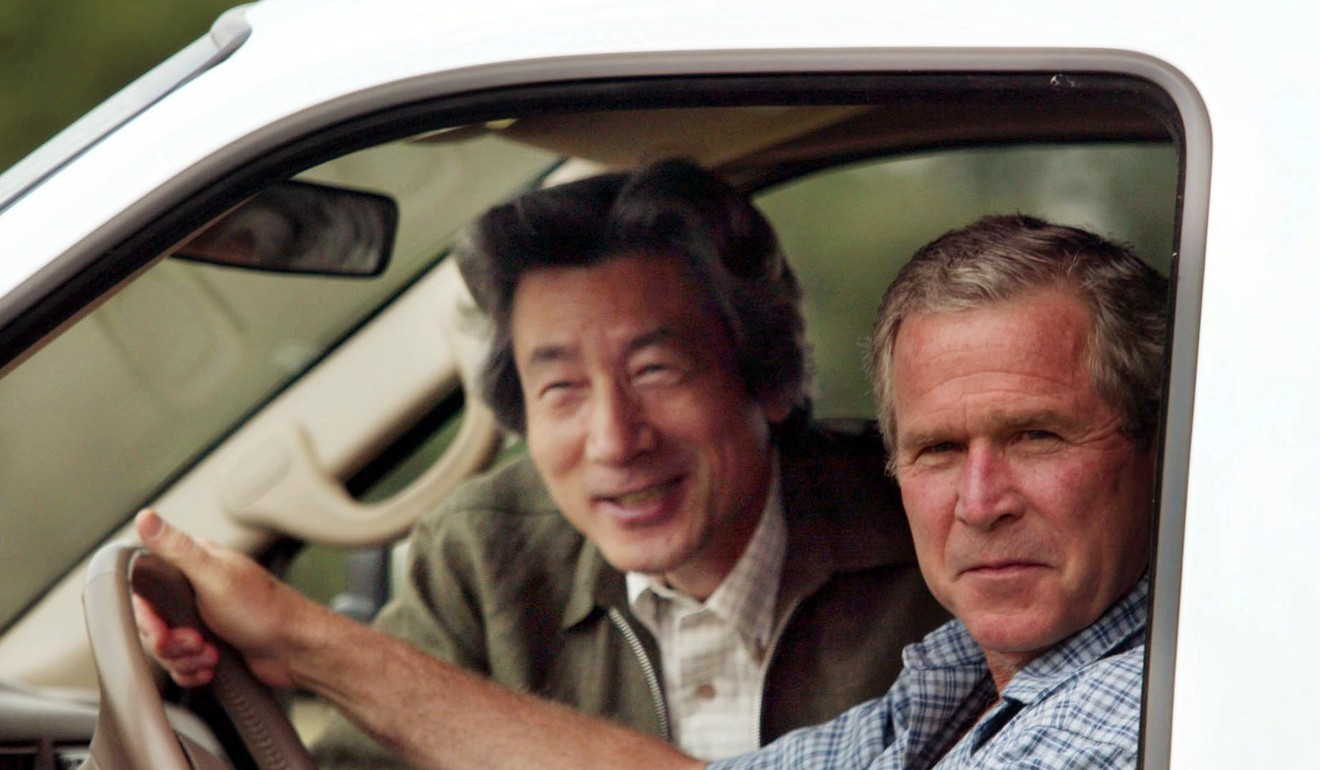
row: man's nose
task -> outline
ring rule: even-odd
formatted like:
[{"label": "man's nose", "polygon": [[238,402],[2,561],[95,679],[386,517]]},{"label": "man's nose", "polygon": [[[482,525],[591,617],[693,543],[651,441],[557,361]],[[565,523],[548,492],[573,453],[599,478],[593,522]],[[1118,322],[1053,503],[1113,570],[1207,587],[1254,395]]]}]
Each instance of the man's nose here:
[{"label": "man's nose", "polygon": [[645,410],[634,394],[622,387],[612,386],[597,389],[592,401],[586,444],[586,453],[589,460],[606,464],[624,464],[653,447],[655,440],[654,430],[647,419]]},{"label": "man's nose", "polygon": [[967,451],[955,513],[959,521],[972,528],[988,531],[1006,519],[1015,518],[1020,512],[1020,497],[1017,492],[1010,463],[996,448],[973,446]]}]

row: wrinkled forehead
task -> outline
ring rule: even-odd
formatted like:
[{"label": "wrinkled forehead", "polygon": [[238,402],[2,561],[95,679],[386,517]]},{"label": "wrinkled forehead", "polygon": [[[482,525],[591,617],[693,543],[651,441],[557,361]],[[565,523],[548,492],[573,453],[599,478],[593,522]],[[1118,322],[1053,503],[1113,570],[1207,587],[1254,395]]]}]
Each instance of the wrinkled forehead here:
[{"label": "wrinkled forehead", "polygon": [[998,383],[1044,381],[1075,389],[1094,389],[1089,364],[1091,313],[1081,300],[1071,293],[1050,290],[1038,292],[968,309],[914,314],[903,321],[896,334],[892,359],[893,394],[896,401],[951,384],[969,390]]}]

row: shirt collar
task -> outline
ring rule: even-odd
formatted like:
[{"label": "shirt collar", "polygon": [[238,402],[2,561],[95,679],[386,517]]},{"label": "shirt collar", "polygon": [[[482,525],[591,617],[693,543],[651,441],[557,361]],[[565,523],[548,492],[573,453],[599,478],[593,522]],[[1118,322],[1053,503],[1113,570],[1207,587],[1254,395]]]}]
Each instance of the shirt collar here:
[{"label": "shirt collar", "polygon": [[1149,575],[1142,578],[1129,594],[1112,606],[1094,623],[1030,662],[1013,678],[1003,692],[1003,696],[1026,703],[1037,701],[1088,665],[1119,652],[1129,650],[1144,643],[1145,637],[1149,588]]},{"label": "shirt collar", "polygon": [[[1016,674],[1002,695],[1025,702],[1033,702],[1086,665],[1113,654],[1141,644],[1144,640],[1150,577],[1144,576],[1131,591],[1086,628],[1034,659]],[[982,650],[961,622],[954,620],[928,635],[922,642],[908,646],[903,654],[906,666],[921,670],[972,668],[988,670]]]},{"label": "shirt collar", "polygon": [[[758,524],[747,546],[734,567],[703,605],[734,628],[746,645],[755,650],[766,650],[773,629],[774,611],[788,538],[779,481],[778,460],[772,463],[773,472],[769,493]],[[658,577],[629,571],[626,575],[628,601],[633,613],[655,634],[661,602],[667,602],[671,609],[699,609],[702,604],[664,584]]]}]

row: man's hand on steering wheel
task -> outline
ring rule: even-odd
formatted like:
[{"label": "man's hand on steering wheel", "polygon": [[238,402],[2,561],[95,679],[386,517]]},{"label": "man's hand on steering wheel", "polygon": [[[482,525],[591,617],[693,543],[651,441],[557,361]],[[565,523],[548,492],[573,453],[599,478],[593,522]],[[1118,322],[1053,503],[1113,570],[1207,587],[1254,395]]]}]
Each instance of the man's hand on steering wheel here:
[{"label": "man's hand on steering wheel", "polygon": [[[322,608],[282,583],[245,555],[196,540],[170,525],[153,510],[145,510],[138,515],[134,526],[145,547],[182,572],[192,585],[200,618],[214,634],[233,646],[259,680],[270,687],[287,688],[294,686],[281,630]],[[219,656],[217,648],[207,640],[199,628],[171,627],[145,599],[134,595],[134,615],[143,645],[180,686],[195,687],[211,682]]]}]

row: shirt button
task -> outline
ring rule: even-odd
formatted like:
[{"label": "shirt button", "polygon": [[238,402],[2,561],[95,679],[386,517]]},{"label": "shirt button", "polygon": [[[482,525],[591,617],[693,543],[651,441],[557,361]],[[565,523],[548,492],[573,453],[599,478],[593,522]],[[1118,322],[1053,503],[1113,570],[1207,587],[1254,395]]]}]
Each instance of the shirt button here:
[{"label": "shirt button", "polygon": [[714,685],[710,683],[703,683],[697,687],[695,693],[698,698],[704,700],[710,700],[714,698],[716,694],[716,690]]}]

